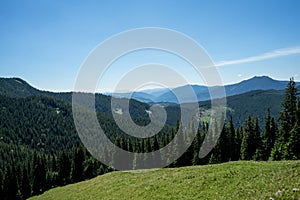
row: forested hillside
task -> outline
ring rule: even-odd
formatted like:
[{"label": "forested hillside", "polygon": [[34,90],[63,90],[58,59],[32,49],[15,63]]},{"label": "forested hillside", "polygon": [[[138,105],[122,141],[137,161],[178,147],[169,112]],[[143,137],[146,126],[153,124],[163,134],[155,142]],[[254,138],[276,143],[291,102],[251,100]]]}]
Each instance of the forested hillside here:
[{"label": "forested hillside", "polygon": [[[293,160],[300,159],[300,114],[298,94],[295,83],[292,79],[284,92],[268,91],[255,91],[241,95],[228,98],[228,107],[229,113],[227,118],[223,117],[220,122],[215,122],[213,128],[206,120],[199,120],[200,128],[196,131],[191,123],[189,127],[182,127],[181,123],[176,122],[179,117],[178,111],[179,107],[175,105],[165,107],[170,115],[168,124],[156,135],[150,138],[142,139],[131,137],[121,131],[116,125],[112,117],[110,107],[110,98],[103,95],[96,96],[96,107],[98,120],[109,138],[118,146],[125,150],[137,153],[155,151],[169,143],[177,132],[183,133],[183,138],[177,140],[176,145],[169,148],[170,153],[176,151],[181,142],[191,133],[195,133],[196,136],[190,147],[181,157],[167,167],[176,167],[211,164],[241,160]],[[39,194],[51,188],[88,179],[113,170],[111,167],[102,164],[93,158],[82,145],[76,132],[72,116],[71,93],[58,93],[43,92],[33,89],[24,83],[25,87],[18,88],[17,92],[11,91],[3,92],[4,87],[8,90],[13,90],[14,86],[1,87],[0,104],[0,196],[4,199],[25,199],[30,196]],[[149,109],[150,105],[131,100],[131,113],[134,121],[144,126],[150,121],[146,111]],[[204,159],[199,159],[198,154],[203,141],[206,136],[216,140],[215,135],[210,132],[210,128],[223,130],[215,148]],[[126,169],[149,168],[141,163],[135,163],[135,158],[126,164]],[[210,109],[209,102],[200,102],[201,109]],[[235,120],[243,118],[243,122],[236,123]],[[15,78],[13,84],[21,84]],[[167,159],[165,154],[158,159]],[[225,127],[218,127],[224,121]],[[274,111],[275,106],[278,110]]]}]

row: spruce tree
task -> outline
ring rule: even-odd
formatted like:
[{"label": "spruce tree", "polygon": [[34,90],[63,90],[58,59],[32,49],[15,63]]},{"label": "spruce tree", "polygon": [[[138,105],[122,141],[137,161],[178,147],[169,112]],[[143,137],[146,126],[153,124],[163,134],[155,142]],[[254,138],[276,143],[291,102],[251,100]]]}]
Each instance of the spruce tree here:
[{"label": "spruce tree", "polygon": [[223,162],[226,162],[230,160],[231,155],[230,142],[229,135],[225,126],[225,123],[222,128],[221,126],[220,128],[221,132],[218,143],[216,146],[218,148],[219,148],[220,160],[221,164]]},{"label": "spruce tree", "polygon": [[[198,165],[199,163],[199,158],[198,154],[199,154],[201,138],[201,134],[200,130],[198,130],[195,138],[192,144],[193,152],[192,165]],[[203,131],[204,131],[203,127],[202,130]]]},{"label": "spruce tree", "polygon": [[[215,141],[216,142],[214,147],[210,154],[209,163],[210,164],[215,164],[220,163],[222,162],[221,151],[221,141],[223,144],[222,136],[223,138],[224,133],[222,133],[224,130],[223,128],[220,136],[220,138],[217,138],[217,134],[221,127],[218,127],[218,124],[215,120],[214,128],[214,132],[210,135],[212,135],[212,141],[209,142],[211,142]],[[212,143],[211,143],[209,144],[214,144]]]},{"label": "spruce tree", "polygon": [[69,183],[70,178],[71,166],[71,162],[69,158],[69,157],[65,151],[62,151],[59,155],[58,161],[59,165],[58,176],[58,181],[59,185],[65,185]]},{"label": "spruce tree", "polygon": [[3,177],[3,172],[4,171],[0,170],[0,196],[3,197],[4,196],[3,187],[3,181],[4,175]]},{"label": "spruce tree", "polygon": [[283,102],[282,101],[283,110],[280,114],[280,127],[278,136],[276,138],[275,144],[272,150],[270,158],[272,160],[290,159],[293,155],[289,155],[291,152],[291,142],[293,143],[290,138],[293,133],[293,139],[294,137],[296,141],[297,139],[297,125],[295,129],[295,126],[297,122],[298,124],[299,108],[298,110],[299,105],[297,101],[298,100],[297,96],[298,94],[297,90],[296,85],[293,78],[291,78],[285,91],[285,96]]},{"label": "spruce tree", "polygon": [[83,171],[83,163],[85,159],[84,152],[81,146],[78,148],[74,150],[74,155],[72,167],[72,173],[71,177],[73,182],[78,182],[84,180]]},{"label": "spruce tree", "polygon": [[[175,142],[173,153],[174,151],[174,155],[179,155],[180,150],[184,147],[184,133],[183,129],[182,124],[181,122],[177,122],[177,129],[176,138],[174,140],[174,144]],[[182,155],[174,162],[175,167],[178,167],[185,166],[185,160],[183,155]]]},{"label": "spruce tree", "polygon": [[234,137],[235,145],[236,145],[234,155],[232,159],[234,161],[236,161],[240,159],[241,155],[241,147],[243,136],[243,127],[239,127],[241,128],[237,128],[235,131],[235,135]]},{"label": "spruce tree", "polygon": [[259,133],[259,129],[257,119],[254,123],[251,117],[249,116],[246,121],[245,123],[243,137],[241,147],[241,159],[244,160],[251,160],[255,154],[256,151],[258,146],[259,141],[258,137]]},{"label": "spruce tree", "polygon": [[37,157],[34,164],[34,171],[33,173],[34,177],[32,189],[33,191],[32,190],[33,195],[37,195],[43,193],[45,189],[46,181],[46,170],[45,163],[44,159],[43,159],[39,156],[37,156]]},{"label": "spruce tree", "polygon": [[294,126],[297,120],[298,113],[297,112],[298,108],[297,101],[297,89],[293,78],[291,78],[285,91],[285,96],[282,104],[283,108],[283,110],[280,114],[281,127],[280,128],[280,134],[281,138],[279,138],[281,142],[286,143],[288,142],[290,134],[290,132]]},{"label": "spruce tree", "polygon": [[12,166],[7,168],[4,180],[3,189],[4,187],[4,195],[3,199],[11,200],[18,199],[19,187],[16,175],[16,171],[15,166]]},{"label": "spruce tree", "polygon": [[274,117],[271,120],[270,109],[268,109],[267,112],[265,119],[264,130],[262,134],[262,144],[263,148],[262,157],[263,160],[268,160],[269,157],[274,146],[276,138],[277,130]]},{"label": "spruce tree", "polygon": [[31,193],[31,186],[28,174],[28,170],[26,165],[23,166],[22,177],[21,192],[24,200],[25,199],[26,199],[30,197]]},{"label": "spruce tree", "polygon": [[287,144],[287,155],[285,155],[285,159],[292,160],[296,160],[300,159],[300,128],[298,123],[295,123],[294,127],[290,132],[290,136],[289,140]]},{"label": "spruce tree", "polygon": [[239,159],[235,157],[236,153],[237,152],[239,151],[239,146],[238,148],[237,141],[235,135],[235,131],[234,124],[232,116],[230,118],[229,124],[227,128],[228,142],[228,149],[229,151],[228,160],[235,160]]},{"label": "spruce tree", "polygon": [[254,150],[255,148],[255,153],[252,158],[254,160],[263,160],[264,149],[262,141],[262,137],[260,133],[260,130],[259,125],[258,118],[256,118],[255,123],[254,133],[253,142],[254,140],[253,145]]}]

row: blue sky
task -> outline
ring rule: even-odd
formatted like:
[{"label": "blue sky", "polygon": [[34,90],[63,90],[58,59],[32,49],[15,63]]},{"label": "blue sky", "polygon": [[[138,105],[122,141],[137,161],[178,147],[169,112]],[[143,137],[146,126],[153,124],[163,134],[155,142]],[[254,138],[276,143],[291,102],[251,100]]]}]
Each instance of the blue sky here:
[{"label": "blue sky", "polygon": [[[234,83],[258,75],[267,75],[279,80],[287,80],[293,76],[300,81],[300,20],[300,1],[255,1],[216,1],[212,0],[178,1],[171,0],[131,1],[81,1],[29,0],[25,1],[7,0],[0,0],[0,77],[21,77],[39,89],[55,91],[68,91],[73,90],[74,84],[81,65],[88,55],[97,45],[113,35],[129,29],[145,27],[159,27],[171,29],[184,33],[197,41],[206,50],[218,67],[219,72],[224,84]],[[102,89],[107,91],[111,89],[113,80],[112,76],[118,72],[118,64],[103,82]],[[135,58],[141,55],[136,55],[120,64],[129,65],[136,64]],[[204,82],[191,77],[189,82],[195,84]],[[145,55],[154,56],[153,52],[145,52]],[[176,60],[169,57],[171,65]]]}]

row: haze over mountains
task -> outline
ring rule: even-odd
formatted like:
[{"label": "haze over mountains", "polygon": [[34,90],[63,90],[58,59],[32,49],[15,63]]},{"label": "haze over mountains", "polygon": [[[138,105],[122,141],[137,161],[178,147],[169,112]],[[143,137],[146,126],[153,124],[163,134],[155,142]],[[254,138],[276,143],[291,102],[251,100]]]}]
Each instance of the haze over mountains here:
[{"label": "haze over mountains", "polygon": [[[271,114],[276,118],[278,118],[278,114],[282,108],[281,105],[284,95],[284,91],[289,81],[277,81],[265,76],[262,77],[255,77],[236,84],[224,86],[227,96],[227,117],[232,116],[236,126],[242,125],[248,115],[254,116],[258,117],[261,126],[266,113],[267,108],[271,109]],[[180,107],[177,103],[177,99],[171,90],[165,89],[154,89],[133,93],[133,98],[130,102],[130,113],[133,118],[138,118],[149,119],[148,111],[152,103],[159,103],[164,106],[168,114],[167,124],[172,125],[176,125],[176,121],[180,118]],[[72,96],[72,92],[58,93],[38,90],[30,85],[25,81],[19,78],[0,78],[0,95],[1,99],[9,98],[13,98],[12,100],[32,96],[51,97],[56,99],[66,101],[70,107],[71,106]],[[116,109],[111,108],[111,97],[106,95],[96,94],[95,105],[97,112],[111,115]],[[196,92],[199,102],[200,108],[205,110],[210,108],[210,98],[208,88],[204,86],[193,85],[193,87]],[[188,86],[184,86],[173,89],[185,96],[185,88]],[[129,93],[124,93],[122,94],[114,94],[113,97],[129,97]],[[189,102],[189,97],[187,94],[186,102]],[[210,89],[217,89],[218,87],[211,87]],[[300,83],[297,83],[299,90],[300,88]],[[33,102],[33,108],[37,105]],[[117,110],[122,111],[121,106]]]},{"label": "haze over mountains", "polygon": [[[115,97],[119,97],[132,98],[142,102],[151,103],[164,102],[173,103],[177,103],[179,102],[176,97],[175,94],[182,96],[183,101],[180,103],[187,102],[192,102],[193,100],[192,96],[188,92],[188,87],[192,87],[197,97],[197,101],[205,101],[211,99],[210,92],[221,90],[223,88],[220,86],[214,86],[210,87],[198,85],[188,85],[170,89],[165,89],[167,88],[139,91],[131,93],[117,93],[109,94]],[[225,92],[227,97],[236,95],[241,94],[255,90],[284,90],[288,84],[288,80],[286,81],[281,81],[275,80],[267,76],[256,76],[252,78],[235,84],[233,84],[224,86]],[[215,96],[215,97],[220,98],[224,97],[223,93],[222,93]],[[296,83],[299,87],[300,83]]]}]

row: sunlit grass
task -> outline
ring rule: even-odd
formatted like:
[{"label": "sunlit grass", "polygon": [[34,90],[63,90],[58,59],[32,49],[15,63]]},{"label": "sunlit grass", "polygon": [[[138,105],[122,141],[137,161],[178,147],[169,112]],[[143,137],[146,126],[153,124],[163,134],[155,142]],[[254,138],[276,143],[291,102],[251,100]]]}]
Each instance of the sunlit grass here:
[{"label": "sunlit grass", "polygon": [[[292,192],[293,188],[300,188],[300,161],[262,162],[240,162],[232,162],[216,165],[199,166],[178,168],[171,169],[145,170],[135,171],[139,173],[123,172],[114,172],[100,176],[90,180],[62,187],[55,188],[46,192],[42,195],[31,199],[150,199],[218,199],[268,199],[272,197],[275,199],[300,199],[300,191]],[[275,194],[280,190],[281,196]]]}]

